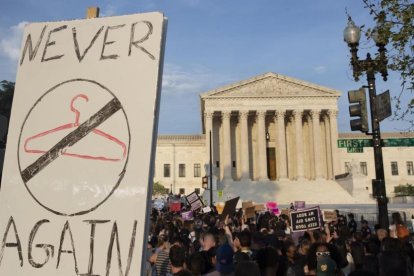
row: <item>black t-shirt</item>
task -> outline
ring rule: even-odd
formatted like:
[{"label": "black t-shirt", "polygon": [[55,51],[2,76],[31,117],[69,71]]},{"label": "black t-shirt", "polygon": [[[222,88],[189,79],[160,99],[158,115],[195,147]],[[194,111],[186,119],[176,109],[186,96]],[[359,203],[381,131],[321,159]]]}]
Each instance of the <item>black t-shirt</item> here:
[{"label": "black t-shirt", "polygon": [[357,229],[357,224],[355,220],[353,219],[351,219],[348,224],[349,231],[352,233],[355,233]]},{"label": "black t-shirt", "polygon": [[249,261],[251,260],[251,256],[249,256],[249,254],[244,252],[238,251],[234,253],[234,258],[233,256],[234,263],[235,265],[243,261]]},{"label": "black t-shirt", "polygon": [[295,275],[299,276],[304,275],[304,267],[307,263],[307,255],[303,255],[298,253],[295,257],[295,264],[296,268],[295,270],[296,274]]},{"label": "black t-shirt", "polygon": [[202,271],[202,274],[206,274],[214,270],[215,268],[213,264],[211,262],[211,258],[210,254],[206,251],[201,251],[200,254],[203,258],[204,259],[205,267],[204,271]]}]

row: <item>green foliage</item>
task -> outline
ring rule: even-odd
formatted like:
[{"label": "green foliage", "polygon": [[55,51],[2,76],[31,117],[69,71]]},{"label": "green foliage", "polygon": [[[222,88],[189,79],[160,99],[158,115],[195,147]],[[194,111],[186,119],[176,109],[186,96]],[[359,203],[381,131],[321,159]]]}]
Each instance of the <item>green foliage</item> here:
[{"label": "green foliage", "polygon": [[168,194],[169,190],[166,188],[161,184],[159,182],[155,182],[153,185],[153,193],[151,193],[155,196],[156,195],[164,195]]},{"label": "green foliage", "polygon": [[410,184],[405,184],[407,185],[401,185],[394,187],[394,192],[396,196],[414,196],[414,186]]},{"label": "green foliage", "polygon": [[[393,120],[404,120],[410,122],[411,126],[414,126],[414,107],[402,100],[403,93],[413,93],[414,89],[414,3],[410,0],[362,0],[377,24],[379,36],[388,41],[387,47],[388,51],[389,62],[388,66],[390,70],[398,71],[401,75],[401,90],[399,94],[393,98],[395,104]],[[367,38],[372,38],[373,29],[367,29]]]},{"label": "green foliage", "polygon": [[0,114],[7,117],[8,118],[10,118],[10,115],[12,104],[14,92],[14,88],[15,84],[13,82],[9,82],[9,81],[4,80],[0,82]]}]

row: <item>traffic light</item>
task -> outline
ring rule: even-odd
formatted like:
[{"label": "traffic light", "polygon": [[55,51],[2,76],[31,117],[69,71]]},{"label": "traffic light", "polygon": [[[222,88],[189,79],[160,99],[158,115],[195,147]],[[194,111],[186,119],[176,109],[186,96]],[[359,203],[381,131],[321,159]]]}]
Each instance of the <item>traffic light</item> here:
[{"label": "traffic light", "polygon": [[366,133],[369,131],[368,122],[366,102],[366,94],[365,90],[362,86],[360,89],[348,91],[348,97],[350,105],[349,108],[349,113],[351,117],[359,117],[350,121],[351,130],[353,131],[358,130]]}]

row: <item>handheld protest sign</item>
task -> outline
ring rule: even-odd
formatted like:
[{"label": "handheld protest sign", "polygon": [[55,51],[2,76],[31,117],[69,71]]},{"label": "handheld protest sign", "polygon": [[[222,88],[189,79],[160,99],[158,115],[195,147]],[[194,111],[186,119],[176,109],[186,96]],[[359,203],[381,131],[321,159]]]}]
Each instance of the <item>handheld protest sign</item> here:
[{"label": "handheld protest sign", "polygon": [[231,199],[225,202],[225,204],[222,212],[220,215],[220,220],[223,221],[226,217],[228,214],[231,218],[235,213],[236,211],[236,207],[240,197],[236,197],[236,198]]},{"label": "handheld protest sign", "polygon": [[320,228],[320,221],[319,217],[320,211],[319,206],[318,206],[310,208],[304,209],[297,211],[291,211],[290,213],[290,217],[292,229],[293,232],[297,232],[316,229]]},{"label": "handheld protest sign", "polygon": [[19,61],[0,197],[0,242],[0,275],[29,275],[34,276],[69,275],[141,275],[145,264],[145,255],[149,213],[150,209],[159,106],[166,20],[160,12],[113,17],[29,24],[25,27]]},{"label": "handheld protest sign", "polygon": [[294,205],[295,210],[304,209],[305,207],[305,201],[296,201],[295,200]]},{"label": "handheld protest sign", "polygon": [[188,212],[183,212],[181,215],[183,220],[185,221],[192,220],[193,218],[193,212],[191,211],[186,211]]},{"label": "handheld protest sign", "polygon": [[180,212],[181,210],[181,203],[178,201],[171,201],[169,204],[169,210],[172,212]]},{"label": "handheld protest sign", "polygon": [[324,221],[329,222],[336,221],[337,219],[337,213],[334,211],[323,210],[323,217]]},{"label": "handheld protest sign", "polygon": [[202,208],[202,212],[205,214],[211,212],[212,211],[210,206],[205,206],[207,207]]},{"label": "handheld protest sign", "polygon": [[266,209],[264,205],[262,204],[256,204],[255,207],[255,211],[260,212],[267,210]]},{"label": "handheld protest sign", "polygon": [[252,201],[244,201],[246,202],[242,202],[242,209],[244,210],[250,207],[254,206]]},{"label": "handheld protest sign", "polygon": [[186,196],[186,199],[188,203],[189,203],[191,207],[191,211],[196,211],[204,207],[204,205],[202,201],[196,192],[193,192]]},{"label": "handheld protest sign", "polygon": [[223,202],[219,202],[215,203],[215,206],[218,214],[221,215],[224,209],[225,203]]},{"label": "handheld protest sign", "polygon": [[249,207],[248,206],[245,210],[245,216],[247,219],[251,218],[255,218],[255,207],[253,206]]}]

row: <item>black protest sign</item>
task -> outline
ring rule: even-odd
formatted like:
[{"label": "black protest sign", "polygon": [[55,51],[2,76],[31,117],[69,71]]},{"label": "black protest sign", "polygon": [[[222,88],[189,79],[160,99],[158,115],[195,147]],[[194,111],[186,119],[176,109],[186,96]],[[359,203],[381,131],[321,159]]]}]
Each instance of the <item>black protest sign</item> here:
[{"label": "black protest sign", "polygon": [[320,228],[320,224],[319,215],[320,211],[319,206],[318,206],[310,208],[304,209],[297,211],[291,211],[290,214],[291,223],[293,232],[296,232],[309,230],[316,229]]},{"label": "black protest sign", "polygon": [[196,192],[194,192],[186,196],[186,199],[188,203],[189,203],[191,207],[191,211],[195,211],[200,209],[200,208],[204,207],[204,205],[202,201]]},{"label": "black protest sign", "polygon": [[226,217],[228,214],[230,218],[231,217],[235,214],[236,208],[238,202],[240,197],[236,197],[236,198],[231,199],[225,202],[225,205],[222,212],[220,216],[220,220],[223,221]]}]

